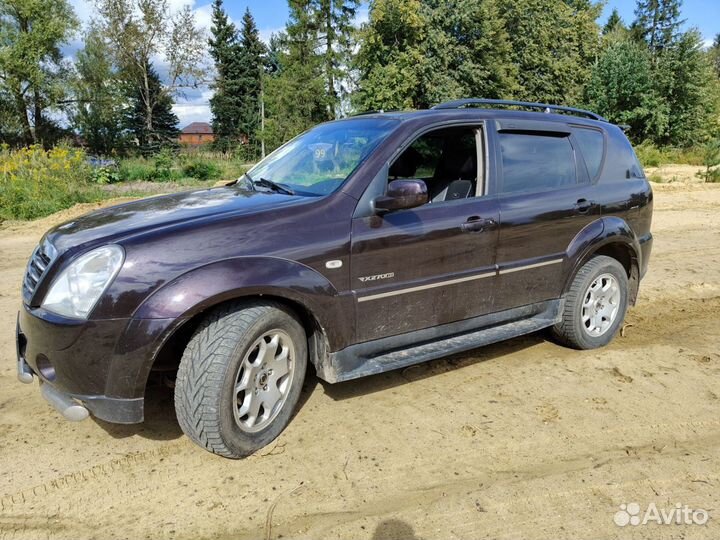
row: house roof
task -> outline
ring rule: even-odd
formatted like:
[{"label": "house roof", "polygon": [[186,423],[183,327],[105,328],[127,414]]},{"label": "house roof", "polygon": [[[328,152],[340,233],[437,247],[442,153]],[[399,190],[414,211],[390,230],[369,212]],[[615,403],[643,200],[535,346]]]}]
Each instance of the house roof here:
[{"label": "house roof", "polygon": [[213,130],[211,125],[206,122],[194,122],[182,129],[181,134],[213,134]]}]

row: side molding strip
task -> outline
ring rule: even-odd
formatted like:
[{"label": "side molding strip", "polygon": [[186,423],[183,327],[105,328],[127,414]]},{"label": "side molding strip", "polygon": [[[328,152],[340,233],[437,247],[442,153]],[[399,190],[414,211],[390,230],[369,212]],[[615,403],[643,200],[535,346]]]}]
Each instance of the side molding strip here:
[{"label": "side molding strip", "polygon": [[555,264],[562,263],[564,259],[556,259],[533,264],[521,266],[513,268],[499,270],[498,274],[500,275],[510,273],[531,269],[550,265]]},{"label": "side molding strip", "polygon": [[391,291],[365,296],[359,297],[357,302],[362,302],[404,294],[424,290],[466,282],[495,276],[496,272],[494,271],[481,274],[434,283],[430,284]]},{"label": "side molding strip", "polygon": [[414,292],[452,285],[475,280],[526,270],[537,268],[554,264],[562,263],[564,259],[556,259],[548,261],[506,269],[478,274],[462,278],[458,278],[425,285],[406,288],[365,296],[358,296],[357,302],[365,302]]}]

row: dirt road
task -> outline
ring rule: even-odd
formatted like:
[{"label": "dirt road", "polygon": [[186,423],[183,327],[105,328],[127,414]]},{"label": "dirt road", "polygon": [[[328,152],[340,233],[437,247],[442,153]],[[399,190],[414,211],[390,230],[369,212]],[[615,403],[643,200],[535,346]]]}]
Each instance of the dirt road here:
[{"label": "dirt road", "polygon": [[[0,228],[0,538],[264,539],[268,538],[402,540],[505,538],[720,538],[720,186],[671,184],[656,186],[655,249],[638,306],[630,311],[624,334],[602,351],[579,352],[561,348],[535,335],[397,372],[333,386],[308,379],[300,412],[272,446],[245,460],[232,461],[212,456],[184,439],[175,420],[171,392],[159,387],[150,391],[147,423],[138,427],[114,426],[91,420],[76,424],[65,423],[41,398],[36,386],[24,386],[15,380],[14,324],[24,263],[42,232],[59,218]],[[620,504],[635,502],[669,510],[677,503],[710,512],[707,525],[614,525],[613,518]]]}]

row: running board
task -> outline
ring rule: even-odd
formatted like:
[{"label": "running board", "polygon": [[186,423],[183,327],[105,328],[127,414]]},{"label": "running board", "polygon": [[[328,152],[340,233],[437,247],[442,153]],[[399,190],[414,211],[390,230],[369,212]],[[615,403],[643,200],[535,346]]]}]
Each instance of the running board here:
[{"label": "running board", "polygon": [[554,301],[543,304],[545,309],[527,318],[517,319],[476,330],[439,339],[375,355],[362,355],[359,350],[354,354],[353,349],[360,346],[352,346],[347,349],[331,354],[328,363],[318,369],[318,376],[330,383],[345,381],[405,367],[484,346],[538,331],[558,323],[562,305],[562,301]]}]

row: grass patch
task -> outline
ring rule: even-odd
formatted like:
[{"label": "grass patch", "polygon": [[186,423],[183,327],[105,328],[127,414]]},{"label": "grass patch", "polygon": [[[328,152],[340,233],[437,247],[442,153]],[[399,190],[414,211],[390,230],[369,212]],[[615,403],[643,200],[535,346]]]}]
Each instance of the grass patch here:
[{"label": "grass patch", "polygon": [[700,166],[704,164],[705,158],[705,149],[701,147],[680,148],[672,147],[658,147],[651,143],[646,141],[639,145],[635,146],[636,153],[643,167],[658,167],[669,164]]},{"label": "grass patch", "polygon": [[90,184],[91,168],[86,162],[84,151],[63,146],[59,146],[47,151],[37,145],[17,150],[11,150],[4,145],[0,150],[0,219],[32,219],[48,215],[78,203],[94,202],[103,199],[102,191],[95,185]]}]

